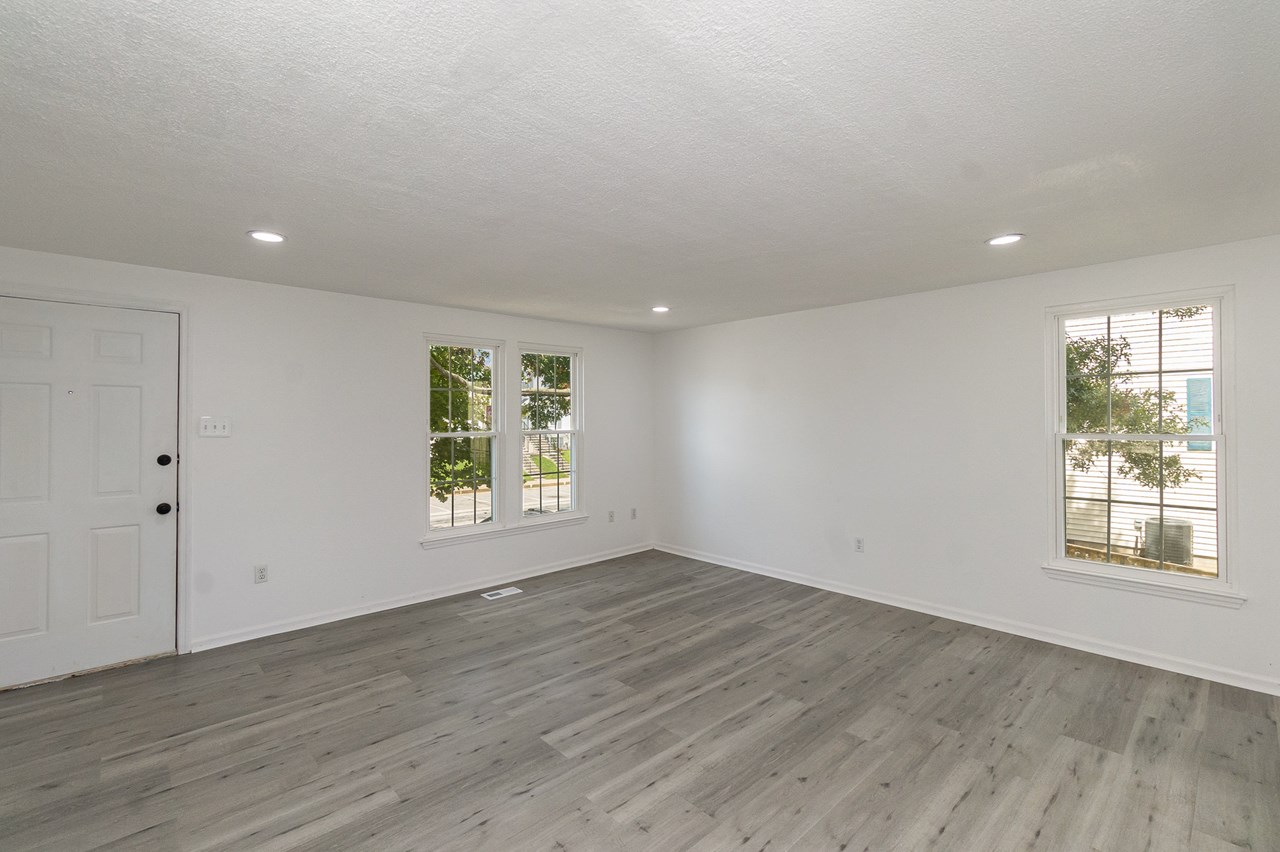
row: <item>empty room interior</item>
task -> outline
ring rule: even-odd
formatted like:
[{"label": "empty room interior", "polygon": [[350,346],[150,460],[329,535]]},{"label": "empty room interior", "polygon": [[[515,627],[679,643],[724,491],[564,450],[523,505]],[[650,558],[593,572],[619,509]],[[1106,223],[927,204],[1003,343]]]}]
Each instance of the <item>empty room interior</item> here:
[{"label": "empty room interior", "polygon": [[6,0],[0,5],[0,850],[860,851],[1275,852],[1280,849],[1280,495],[1280,365],[1280,4],[1113,0],[808,3],[650,0],[288,3]]}]

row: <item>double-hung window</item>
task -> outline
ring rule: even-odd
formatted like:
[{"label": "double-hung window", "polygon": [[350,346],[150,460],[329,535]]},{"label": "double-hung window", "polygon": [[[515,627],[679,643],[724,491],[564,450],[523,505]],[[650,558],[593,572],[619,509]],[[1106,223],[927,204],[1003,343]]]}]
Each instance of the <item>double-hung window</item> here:
[{"label": "double-hung window", "polygon": [[429,341],[428,385],[430,530],[454,529],[493,522],[495,515],[494,487],[498,481],[498,435],[495,402],[500,399],[499,347],[495,344],[473,344]]},{"label": "double-hung window", "polygon": [[1054,430],[1052,451],[1056,470],[1057,543],[1050,569],[1103,580],[1102,585],[1133,583],[1182,589],[1187,597],[1227,594],[1224,531],[1221,327],[1222,298],[1214,297],[1151,304],[1054,312],[1053,332],[1055,339]]},{"label": "double-hung window", "polygon": [[578,479],[582,446],[580,359],[579,351],[515,342],[427,337],[428,407],[428,478],[429,528],[423,547],[471,536],[499,535],[583,521]]},{"label": "double-hung window", "polygon": [[577,424],[578,414],[575,398],[577,383],[574,379],[577,356],[570,352],[525,351],[521,352],[522,478],[522,512],[526,516],[571,512],[576,508],[576,459],[579,448]]}]

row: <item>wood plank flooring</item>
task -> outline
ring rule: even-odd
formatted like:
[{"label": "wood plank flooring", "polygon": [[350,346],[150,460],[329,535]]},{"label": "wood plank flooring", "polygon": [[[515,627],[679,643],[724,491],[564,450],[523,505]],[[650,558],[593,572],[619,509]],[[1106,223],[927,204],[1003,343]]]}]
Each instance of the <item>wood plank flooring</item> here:
[{"label": "wood plank flooring", "polygon": [[1280,850],[1280,699],[652,551],[518,583],[526,594],[490,602],[471,594],[215,650],[0,694],[0,850],[562,850],[698,850],[1064,850],[1086,852]]}]

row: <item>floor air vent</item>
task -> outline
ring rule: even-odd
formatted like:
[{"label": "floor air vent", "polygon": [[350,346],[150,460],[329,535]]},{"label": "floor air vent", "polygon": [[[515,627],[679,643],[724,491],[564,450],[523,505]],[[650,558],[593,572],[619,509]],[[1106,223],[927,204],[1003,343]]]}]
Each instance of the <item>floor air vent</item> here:
[{"label": "floor air vent", "polygon": [[522,593],[522,590],[516,587],[508,587],[501,589],[482,593],[481,597],[488,600],[492,600],[508,596]]}]

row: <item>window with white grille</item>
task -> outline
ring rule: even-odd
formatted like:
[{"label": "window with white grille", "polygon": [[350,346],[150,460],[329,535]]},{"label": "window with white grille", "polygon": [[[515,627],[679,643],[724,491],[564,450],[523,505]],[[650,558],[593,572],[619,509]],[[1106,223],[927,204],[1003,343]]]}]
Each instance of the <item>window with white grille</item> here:
[{"label": "window with white grille", "polygon": [[525,517],[570,512],[576,509],[576,482],[579,412],[576,403],[576,354],[565,352],[522,351],[521,356],[521,417],[522,511]]},{"label": "window with white grille", "polygon": [[431,530],[455,529],[494,522],[497,505],[494,496],[498,430],[495,406],[500,388],[496,382],[500,369],[494,369],[499,351],[497,345],[452,345],[446,342],[428,341],[429,497],[429,525]]},{"label": "window with white grille", "polygon": [[1085,563],[1120,574],[1216,580],[1225,576],[1223,509],[1223,456],[1220,299],[1056,315],[1057,356],[1053,448],[1057,466],[1059,520],[1057,558],[1073,564]]},{"label": "window with white grille", "polygon": [[427,452],[428,532],[420,543],[426,548],[470,538],[506,535],[587,521],[581,505],[579,479],[582,449],[581,350],[503,341],[489,341],[427,335]]}]

